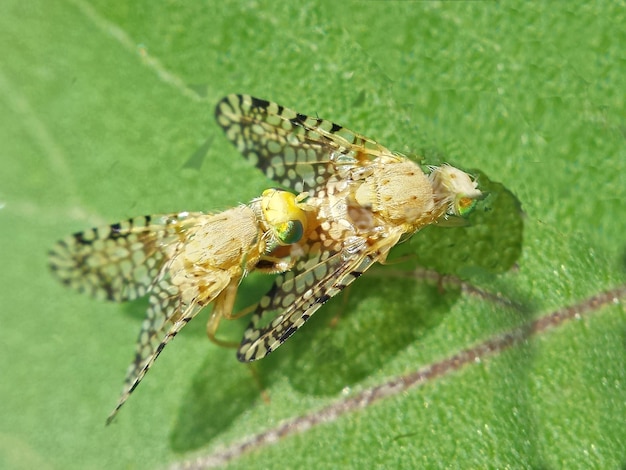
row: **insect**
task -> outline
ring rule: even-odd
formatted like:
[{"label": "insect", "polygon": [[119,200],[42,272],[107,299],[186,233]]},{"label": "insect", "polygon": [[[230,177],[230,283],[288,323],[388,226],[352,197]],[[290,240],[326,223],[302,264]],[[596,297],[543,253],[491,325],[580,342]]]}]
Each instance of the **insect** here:
[{"label": "insect", "polygon": [[244,95],[228,95],[216,106],[216,119],[228,138],[245,157],[280,185],[309,195],[307,202],[316,216],[303,247],[304,251],[291,270],[279,274],[273,286],[257,305],[238,351],[238,359],[245,362],[261,359],[279,346],[304,324],[324,303],[351,283],[376,262],[384,262],[391,248],[425,226],[445,219],[468,215],[483,195],[469,174],[448,165],[429,167],[428,175],[417,164],[400,154],[392,152],[376,142],[330,121],[304,115],[274,103]]},{"label": "insect", "polygon": [[212,302],[214,306],[207,325],[208,336],[220,345],[230,344],[215,337],[221,318],[236,318],[232,313],[238,286],[242,278],[253,269],[274,273],[290,269],[298,255],[298,244],[307,230],[308,217],[300,197],[284,190],[270,189],[249,204],[218,213],[187,212],[134,218],[123,222],[78,233],[58,242],[50,252],[50,268],[61,282],[76,290],[88,293],[95,297],[116,301],[129,301],[149,294],[149,307],[138,338],[135,357],[127,372],[123,391],[116,407],[108,419],[109,423],[143,378],[167,343],[204,307]]}]

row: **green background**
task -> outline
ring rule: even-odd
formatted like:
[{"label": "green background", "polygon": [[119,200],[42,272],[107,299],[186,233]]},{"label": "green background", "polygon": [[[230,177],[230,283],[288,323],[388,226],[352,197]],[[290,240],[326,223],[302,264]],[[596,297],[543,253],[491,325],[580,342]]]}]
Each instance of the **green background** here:
[{"label": "green background", "polygon": [[[569,305],[582,304],[605,289],[618,289],[615,303],[595,306],[576,320],[536,335],[458,371],[232,460],[234,468],[402,467],[407,468],[622,468],[626,463],[626,316],[623,304],[625,287],[626,113],[626,10],[623,2],[284,2],[24,1],[4,0],[0,11],[0,468],[155,468],[211,452],[390,379],[428,365]],[[450,260],[450,271],[463,275],[471,285],[515,303],[513,307],[450,286],[395,275],[403,264],[379,267],[323,309],[282,348],[252,369],[237,362],[233,351],[220,349],[206,341],[203,313],[176,338],[109,428],[103,422],[115,403],[146,305],[145,300],[126,305],[102,303],[62,288],[48,273],[46,253],[56,240],[75,231],[137,215],[190,210],[222,210],[255,197],[271,184],[232,149],[213,119],[213,107],[224,94],[247,93],[335,121],[407,154],[428,156],[480,171],[496,189],[487,222],[417,234],[402,250],[417,259]],[[496,258],[514,253],[512,269],[473,268],[465,252]],[[253,276],[241,288],[241,305],[255,301],[268,280]],[[245,328],[246,320],[225,324],[222,334],[236,338]],[[512,250],[488,249],[495,232]],[[466,236],[464,230],[481,232],[484,239]],[[521,217],[510,194],[522,203]]]}]

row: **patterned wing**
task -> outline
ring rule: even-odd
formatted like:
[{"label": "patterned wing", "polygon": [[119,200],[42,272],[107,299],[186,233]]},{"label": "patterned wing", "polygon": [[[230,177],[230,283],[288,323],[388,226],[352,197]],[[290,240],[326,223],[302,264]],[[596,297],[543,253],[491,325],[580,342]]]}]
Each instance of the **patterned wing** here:
[{"label": "patterned wing", "polygon": [[[313,250],[307,258],[299,261],[293,270],[279,275],[270,291],[262,298],[255,311],[250,324],[245,332],[238,353],[238,359],[243,362],[249,362],[263,358],[277,348],[293,334],[327,301],[356,279],[379,258],[380,251],[369,252],[367,243],[361,243],[350,250],[344,248]],[[277,315],[266,327],[259,327],[264,316],[278,311]]]},{"label": "patterned wing", "polygon": [[180,241],[185,232],[181,224],[182,219],[193,221],[194,217],[203,217],[202,213],[190,214],[179,214],[137,217],[126,221],[77,233],[58,242],[49,253],[50,269],[60,282],[78,291],[87,293],[97,298],[118,301],[132,300],[146,295],[167,258],[166,248],[172,244]]},{"label": "patterned wing", "polygon": [[149,301],[150,303],[145,320],[142,325],[137,341],[135,357],[127,371],[121,396],[115,408],[109,416],[106,423],[110,424],[117,413],[141,381],[169,341],[201,310],[202,306],[194,302],[190,305],[184,304],[181,299],[178,288],[170,283],[168,279],[163,279],[158,281],[153,285]]},{"label": "patterned wing", "polygon": [[243,155],[269,177],[281,185],[299,192],[308,191],[312,196],[318,187],[323,186],[329,177],[341,165],[354,165],[364,160],[370,160],[384,154],[392,154],[389,150],[374,141],[330,121],[303,115],[275,103],[245,95],[228,95],[218,103],[215,113],[217,122],[223,129],[227,137]]},{"label": "patterned wing", "polygon": [[50,253],[51,270],[60,281],[74,289],[88,293],[96,297],[117,301],[131,300],[150,293],[148,310],[137,341],[135,358],[128,369],[122,394],[116,407],[107,420],[108,424],[140,382],[165,346],[191,319],[225,287],[225,282],[214,284],[215,294],[200,305],[193,299],[186,305],[182,300],[178,287],[172,284],[168,274],[168,263],[188,237],[190,231],[204,222],[211,216],[201,213],[183,213],[169,215],[140,217],[124,222],[79,233],[57,243]]}]

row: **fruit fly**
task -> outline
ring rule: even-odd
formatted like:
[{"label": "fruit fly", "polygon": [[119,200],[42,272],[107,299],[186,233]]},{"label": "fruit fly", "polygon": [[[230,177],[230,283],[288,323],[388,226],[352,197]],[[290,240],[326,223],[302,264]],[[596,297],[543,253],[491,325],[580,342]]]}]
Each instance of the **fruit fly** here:
[{"label": "fruit fly", "polygon": [[235,318],[232,312],[239,283],[246,274],[253,270],[275,273],[291,269],[299,253],[298,244],[307,230],[307,215],[300,197],[284,190],[270,189],[248,204],[217,213],[189,212],[139,217],[115,224],[78,233],[58,242],[50,252],[50,267],[55,276],[64,284],[95,297],[115,301],[127,301],[149,295],[149,306],[137,342],[135,357],[127,372],[122,394],[116,407],[108,419],[109,423],[143,378],[167,343],[204,307],[212,303],[213,307],[207,326],[208,337],[220,345],[230,344],[215,337],[221,318]]},{"label": "fruit fly", "polygon": [[467,216],[483,195],[470,175],[449,165],[428,168],[428,175],[417,164],[400,154],[392,152],[376,142],[330,121],[298,113],[275,103],[245,95],[228,95],[216,106],[216,119],[228,138],[242,154],[269,177],[282,186],[308,195],[307,204],[315,218],[302,245],[304,252],[296,260],[292,269],[279,274],[272,288],[258,303],[238,351],[238,359],[245,362],[261,359],[279,346],[294,333],[327,301],[356,279],[374,263],[385,261],[391,248],[424,227],[451,217]]}]

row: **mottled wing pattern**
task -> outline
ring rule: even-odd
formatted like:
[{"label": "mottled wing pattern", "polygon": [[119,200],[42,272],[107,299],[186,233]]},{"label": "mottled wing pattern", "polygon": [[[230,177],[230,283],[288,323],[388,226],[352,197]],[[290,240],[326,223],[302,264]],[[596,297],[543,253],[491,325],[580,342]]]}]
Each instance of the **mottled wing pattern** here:
[{"label": "mottled wing pattern", "polygon": [[[176,214],[136,217],[122,222],[77,233],[58,242],[49,253],[49,262],[52,273],[65,285],[98,298],[115,301],[124,301],[136,299],[145,295],[156,278],[166,258],[166,247],[181,240],[180,216]],[[188,218],[204,215],[203,214],[184,214]]]},{"label": "mottled wing pattern", "polygon": [[119,410],[144,377],[168,342],[201,310],[202,306],[195,303],[187,305],[182,302],[177,287],[171,284],[168,279],[164,278],[154,283],[149,300],[149,306],[146,317],[142,325],[137,341],[135,357],[127,371],[121,396],[115,408],[107,420],[107,425],[111,422]]},{"label": "mottled wing pattern", "polygon": [[118,404],[108,420],[108,424],[139,383],[165,346],[201,308],[194,303],[186,305],[182,302],[177,287],[172,285],[167,274],[167,263],[185,240],[187,232],[210,216],[202,213],[182,213],[167,215],[138,217],[124,222],[79,233],[57,243],[50,253],[50,266],[52,271],[61,282],[79,291],[88,293],[96,297],[116,301],[132,300],[149,293],[149,307],[138,338],[135,357],[127,372],[123,392]]},{"label": "mottled wing pattern", "polygon": [[[379,252],[367,253],[368,249],[366,243],[355,246],[348,250],[340,242],[338,246],[331,246],[316,242],[307,247],[311,250],[308,255],[300,259],[292,270],[278,275],[271,290],[262,298],[256,308],[250,324],[245,332],[238,353],[238,359],[243,362],[249,362],[263,358],[277,348],[293,334],[327,301],[356,279],[378,259]],[[277,316],[267,325],[260,328],[263,318],[273,313]]]},{"label": "mottled wing pattern", "polygon": [[369,160],[392,152],[376,142],[330,121],[304,115],[274,103],[249,96],[232,94],[225,97],[218,103],[215,113],[217,122],[223,129],[227,137],[243,155],[270,178],[284,187],[290,188],[298,192],[308,192],[312,196],[318,188],[324,186],[329,177],[340,165],[354,165],[363,160]]},{"label": "mottled wing pattern", "polygon": [[[372,140],[330,121],[304,115],[274,103],[245,95],[228,95],[216,106],[216,119],[228,138],[241,153],[269,177],[281,185],[299,192],[308,192],[311,197],[325,193],[330,180],[344,174],[342,169],[367,165],[378,157],[392,154],[389,150]],[[296,331],[325,302],[354,280],[378,258],[376,250],[369,251],[364,238],[356,237],[360,246],[348,246],[341,227],[325,228],[319,226],[301,245],[305,253],[290,272],[279,274],[274,285],[257,306],[250,325],[246,331],[238,353],[239,360],[247,362],[260,359],[275,349]],[[261,327],[264,318],[272,314],[277,316],[266,326]]]}]

